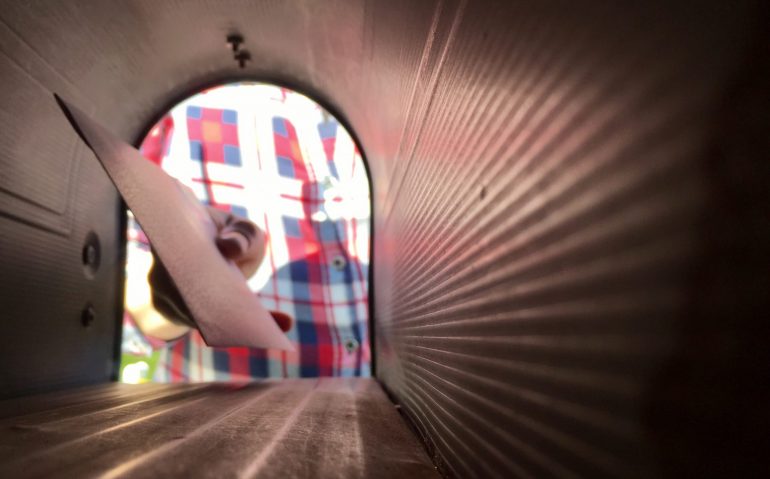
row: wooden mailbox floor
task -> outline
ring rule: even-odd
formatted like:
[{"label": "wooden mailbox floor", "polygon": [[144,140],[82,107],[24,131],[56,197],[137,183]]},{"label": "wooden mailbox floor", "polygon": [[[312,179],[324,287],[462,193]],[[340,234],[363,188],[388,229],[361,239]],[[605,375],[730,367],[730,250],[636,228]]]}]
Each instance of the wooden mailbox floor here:
[{"label": "wooden mailbox floor", "polygon": [[275,381],[241,384],[150,384],[134,386],[117,383],[59,393],[10,400],[0,403],[0,477],[169,477],[278,477],[282,478],[327,477],[407,478],[439,476],[423,448],[375,380],[366,378],[324,378]]}]

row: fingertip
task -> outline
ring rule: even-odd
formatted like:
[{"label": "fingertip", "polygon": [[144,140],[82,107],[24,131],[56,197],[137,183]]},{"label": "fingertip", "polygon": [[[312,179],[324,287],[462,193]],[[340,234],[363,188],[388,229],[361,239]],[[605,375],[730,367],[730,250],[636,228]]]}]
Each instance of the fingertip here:
[{"label": "fingertip", "polygon": [[283,332],[288,332],[292,328],[293,324],[293,318],[289,315],[285,313],[277,311],[270,311],[271,315],[276,322],[276,323]]},{"label": "fingertip", "polygon": [[241,258],[249,247],[248,240],[244,236],[237,232],[229,231],[222,231],[215,241],[216,244],[221,253],[227,258],[231,260],[237,260]]}]

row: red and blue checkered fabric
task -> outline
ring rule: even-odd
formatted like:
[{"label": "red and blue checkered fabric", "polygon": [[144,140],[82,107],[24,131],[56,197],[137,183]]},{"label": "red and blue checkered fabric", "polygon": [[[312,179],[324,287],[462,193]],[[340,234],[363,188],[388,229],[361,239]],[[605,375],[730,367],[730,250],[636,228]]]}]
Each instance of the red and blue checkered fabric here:
[{"label": "red and blue checkered fabric", "polygon": [[[295,325],[287,334],[297,350],[293,352],[241,348],[208,348],[196,331],[176,341],[162,345],[154,379],[173,382],[186,381],[232,380],[269,377],[349,376],[370,375],[370,354],[368,329],[369,191],[362,159],[349,134],[336,121],[302,95],[266,85],[245,84],[211,89],[178,105],[150,133],[141,147],[143,153],[193,190],[202,202],[248,217],[267,233],[269,246],[264,263],[249,284],[268,309],[282,311],[294,317]],[[144,234],[132,223],[128,240],[136,245],[146,242]]]}]

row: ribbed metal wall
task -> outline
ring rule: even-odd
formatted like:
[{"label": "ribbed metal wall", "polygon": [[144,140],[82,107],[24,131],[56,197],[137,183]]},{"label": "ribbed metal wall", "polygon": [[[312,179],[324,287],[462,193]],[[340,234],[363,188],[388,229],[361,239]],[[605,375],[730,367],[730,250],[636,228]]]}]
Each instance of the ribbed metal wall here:
[{"label": "ribbed metal wall", "polygon": [[[723,261],[715,272],[703,273],[750,238],[735,224],[714,214],[729,194],[713,164],[729,170],[734,159],[715,155],[735,100],[735,84],[747,76],[762,78],[745,70],[760,17],[745,5],[601,5],[597,2],[525,2],[515,6],[444,2],[428,57],[437,59],[421,71],[422,86],[414,102],[385,201],[377,206],[375,268],[378,374],[431,445],[445,472],[456,477],[644,477],[687,474],[702,475],[754,470],[749,448],[730,458],[729,432],[745,437],[751,418],[726,426],[745,389],[715,405],[713,398],[732,380],[726,371],[759,371],[730,349],[750,346],[740,329],[756,323],[757,301],[749,296],[738,311],[735,301],[708,309],[709,295],[724,295],[756,282],[742,264]],[[716,232],[739,239],[717,249],[708,236]]]}]

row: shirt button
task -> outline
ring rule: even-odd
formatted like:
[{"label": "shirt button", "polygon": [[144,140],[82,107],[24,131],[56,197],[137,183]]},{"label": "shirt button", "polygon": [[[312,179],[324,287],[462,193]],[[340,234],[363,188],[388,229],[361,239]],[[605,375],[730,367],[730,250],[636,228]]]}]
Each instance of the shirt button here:
[{"label": "shirt button", "polygon": [[338,270],[342,270],[346,267],[346,262],[345,258],[341,255],[338,255],[334,257],[332,261],[332,265]]},{"label": "shirt button", "polygon": [[327,214],[323,211],[319,211],[314,212],[311,216],[311,220],[312,219],[317,222],[321,222],[322,223],[328,220],[328,218]]},{"label": "shirt button", "polygon": [[346,340],[344,344],[345,348],[348,353],[352,353],[355,351],[359,348],[359,344],[357,340],[352,338],[347,340]]}]

